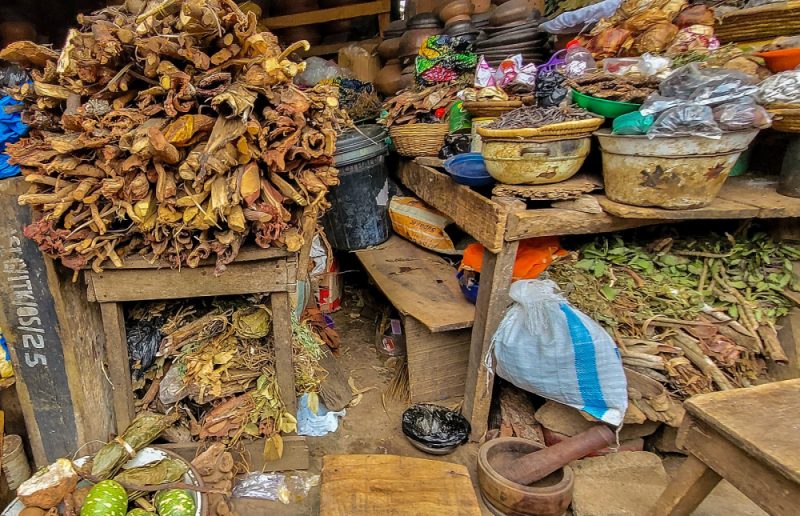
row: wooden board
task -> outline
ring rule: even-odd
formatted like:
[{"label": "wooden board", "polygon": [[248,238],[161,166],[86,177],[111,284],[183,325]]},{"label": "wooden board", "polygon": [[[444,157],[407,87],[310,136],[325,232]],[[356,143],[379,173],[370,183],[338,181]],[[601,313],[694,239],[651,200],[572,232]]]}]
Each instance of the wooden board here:
[{"label": "wooden board", "polygon": [[504,207],[468,187],[455,183],[448,175],[410,160],[402,160],[398,172],[399,180],[421,199],[448,216],[461,228],[492,252],[499,252],[502,246],[508,212]]},{"label": "wooden board", "polygon": [[642,207],[627,205],[613,201],[604,195],[594,195],[605,211],[612,215],[627,219],[685,220],[696,219],[737,219],[758,217],[761,209],[740,202],[717,197],[707,206],[695,209],[676,210],[651,207]]},{"label": "wooden board", "polygon": [[724,391],[694,397],[686,401],[684,405],[688,413],[717,431],[736,446],[777,471],[795,483],[800,484],[800,432],[798,428],[800,409],[800,379],[772,383],[749,388]]},{"label": "wooden board", "polygon": [[[264,260],[291,256],[293,255],[284,249],[276,248],[269,248],[265,249],[255,246],[249,246],[241,249],[237,255],[235,261],[237,263]],[[142,256],[133,256],[125,258],[123,267],[117,269],[110,265],[108,267],[109,271],[132,269],[170,269],[169,265],[157,261],[153,262]],[[216,258],[209,258],[200,262],[199,266],[215,266]],[[83,268],[90,271],[92,266],[87,266]]]},{"label": "wooden board", "polygon": [[758,218],[773,218],[800,217],[800,198],[784,196],[776,192],[777,180],[765,178],[750,178],[745,176],[729,178],[723,186],[718,197],[745,205],[753,206],[759,208]]},{"label": "wooden board", "polygon": [[306,52],[302,52],[303,57],[314,56],[322,56],[326,55],[337,54],[340,49],[353,45],[378,44],[382,41],[379,39],[373,38],[359,41],[351,41],[323,44],[312,46],[310,50]]},{"label": "wooden board", "polygon": [[319,388],[319,396],[329,410],[334,411],[340,411],[346,407],[352,400],[353,396],[351,388],[348,383],[348,377],[337,358],[330,353],[325,353],[319,364],[327,373],[325,377],[321,382]]},{"label": "wooden board", "polygon": [[437,254],[426,250],[398,236],[393,236],[386,242],[378,246],[356,252],[357,256],[376,285],[387,297],[397,310],[418,320],[433,332],[437,332],[472,327],[475,315],[475,307],[464,298],[457,281],[455,268]]},{"label": "wooden board", "polygon": [[[301,470],[308,470],[310,465],[309,452],[306,437],[288,435],[290,436],[282,436],[284,446],[282,457],[275,461],[264,462],[263,453],[265,442],[264,438],[244,441],[229,448],[236,463],[247,463],[248,471],[257,472]],[[154,445],[176,453],[190,462],[196,457],[207,447],[207,443],[191,442],[187,443],[163,443]]]},{"label": "wooden board", "polygon": [[389,455],[329,455],[324,457],[321,478],[321,493],[320,516],[370,516],[382,514],[402,515],[451,516],[461,515],[478,516],[482,513],[466,466],[431,460]]},{"label": "wooden board", "polygon": [[433,402],[464,395],[469,357],[471,331],[467,329],[433,333],[422,324],[412,317],[405,317],[404,321],[407,355],[407,364],[409,375],[409,386],[412,403]]},{"label": "wooden board", "polygon": [[505,238],[510,241],[534,237],[588,234],[611,232],[658,223],[659,221],[651,219],[625,219],[605,213],[597,214],[589,214],[582,212],[557,208],[543,208],[511,213],[508,217],[508,224]]},{"label": "wooden board", "polygon": [[273,337],[275,356],[275,375],[281,398],[289,414],[297,414],[297,399],[295,389],[294,367],[293,365],[291,309],[288,292],[274,292],[270,296],[272,315]]},{"label": "wooden board", "polygon": [[311,11],[287,15],[266,17],[259,20],[261,25],[271,30],[283,28],[322,23],[331,21],[349,19],[364,16],[389,13],[391,9],[391,4],[390,0],[376,0],[369,2],[361,3]]},{"label": "wooden board", "polygon": [[294,292],[296,285],[296,256],[283,258],[257,261],[232,262],[220,276],[214,276],[214,267],[206,267],[175,269],[107,269],[101,273],[87,271],[89,279],[89,300],[104,302],[190,298],[205,296],[232,295],[285,291]]},{"label": "wooden board", "polygon": [[500,196],[510,196],[533,200],[564,200],[577,199],[582,195],[597,190],[602,189],[603,184],[601,179],[585,174],[580,174],[567,180],[558,183],[543,185],[515,185],[497,184],[493,189],[493,195]]}]

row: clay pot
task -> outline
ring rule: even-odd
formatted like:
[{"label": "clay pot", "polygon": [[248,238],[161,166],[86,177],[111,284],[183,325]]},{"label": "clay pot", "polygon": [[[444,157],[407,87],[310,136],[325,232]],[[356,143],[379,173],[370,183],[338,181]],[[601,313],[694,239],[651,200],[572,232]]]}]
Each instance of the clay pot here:
[{"label": "clay pot", "polygon": [[402,67],[400,63],[396,58],[387,63],[384,67],[380,69],[373,80],[373,83],[378,91],[385,96],[394,96],[400,89],[403,82],[402,73]]},{"label": "clay pot", "polygon": [[401,38],[399,56],[402,57],[414,56],[418,53],[421,46],[428,37],[440,34],[443,31],[439,28],[429,28],[427,29],[414,29],[406,31]]},{"label": "clay pot", "polygon": [[489,441],[480,447],[478,461],[478,481],[481,494],[488,507],[496,514],[515,516],[562,516],[571,502],[574,482],[574,475],[570,467],[566,466],[530,486],[521,485],[510,481],[498,473],[510,462],[529,453],[543,449],[543,445],[525,439],[509,437],[503,437]]},{"label": "clay pot", "polygon": [[13,42],[20,41],[36,41],[37,33],[35,26],[31,23],[23,21],[5,21],[0,24],[0,42],[2,42],[0,48]]},{"label": "clay pot", "polygon": [[277,30],[275,32],[281,42],[287,45],[291,44],[297,41],[305,40],[309,42],[310,45],[318,45],[322,40],[322,35],[318,25],[307,25],[305,26],[291,27],[283,29]]},{"label": "clay pot", "polygon": [[446,30],[455,25],[466,23],[471,23],[471,16],[467,14],[459,15],[455,16],[448,20],[445,24],[445,30]]},{"label": "clay pot", "polygon": [[452,36],[464,36],[468,34],[472,34],[475,36],[470,40],[475,41],[476,38],[477,40],[478,32],[474,27],[470,21],[456,23],[451,25],[445,29],[445,34]]},{"label": "clay pot", "polygon": [[486,12],[490,9],[492,4],[490,0],[472,0],[471,2],[473,6],[473,14],[480,14]]},{"label": "clay pot", "polygon": [[434,11],[442,22],[446,22],[454,17],[462,15],[471,15],[473,7],[470,0],[451,0],[442,4]]},{"label": "clay pot", "polygon": [[426,28],[441,27],[442,25],[438,17],[432,13],[428,12],[418,14],[407,21],[406,28],[409,29]]},{"label": "clay pot", "polygon": [[490,25],[495,26],[500,26],[519,21],[526,20],[531,14],[533,9],[527,0],[509,0],[496,8],[493,13],[490,19]]},{"label": "clay pot", "polygon": [[400,49],[400,44],[401,38],[397,37],[397,38],[386,39],[379,44],[377,48],[377,51],[379,55],[384,61],[388,61],[392,59],[396,59],[399,55]]}]

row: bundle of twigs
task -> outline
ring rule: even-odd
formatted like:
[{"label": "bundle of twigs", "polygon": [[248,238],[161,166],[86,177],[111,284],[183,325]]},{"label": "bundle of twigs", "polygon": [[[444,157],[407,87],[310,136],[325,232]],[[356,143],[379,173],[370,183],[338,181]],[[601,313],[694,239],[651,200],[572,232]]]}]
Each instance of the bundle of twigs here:
[{"label": "bundle of twigs", "polygon": [[244,13],[232,0],[127,0],[121,5],[78,17],[79,28],[71,30],[60,54],[29,41],[11,44],[0,53],[0,57],[30,68],[33,80],[16,94],[28,104],[25,119],[32,127],[31,136],[7,148],[11,161],[20,165],[31,188],[18,202],[36,207],[43,217],[24,231],[43,251],[76,270],[89,265],[98,271],[107,259],[120,267],[125,256],[135,252],[177,266],[195,266],[214,253],[218,271],[225,270],[249,235],[260,247],[280,246],[297,251],[303,242],[299,224],[303,207],[326,207],[325,196],[329,187],[338,184],[337,171],[332,165],[337,131],[350,120],[339,108],[335,88],[323,85],[302,92],[291,81],[306,66],[287,57],[308,42],[300,42],[282,51],[272,33],[259,31],[254,13]]}]

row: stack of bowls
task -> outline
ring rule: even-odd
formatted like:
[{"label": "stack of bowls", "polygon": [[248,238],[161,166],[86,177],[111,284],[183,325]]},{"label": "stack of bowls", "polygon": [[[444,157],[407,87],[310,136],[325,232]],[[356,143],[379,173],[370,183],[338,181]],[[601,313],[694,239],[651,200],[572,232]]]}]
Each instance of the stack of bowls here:
[{"label": "stack of bowls", "polygon": [[384,39],[377,48],[377,52],[383,61],[387,62],[393,59],[398,59],[399,57],[401,37],[405,29],[406,25],[405,20],[398,20],[390,23],[384,32]]},{"label": "stack of bowls", "polygon": [[489,64],[495,66],[509,56],[521,54],[526,62],[532,62],[538,64],[546,62],[550,54],[548,44],[548,34],[538,28],[542,20],[539,11],[532,8],[527,0],[508,0],[493,10],[486,26],[480,27],[487,37],[478,41],[475,49],[479,54],[483,55]]},{"label": "stack of bowls", "polygon": [[473,6],[470,0],[446,0],[436,8],[434,12],[444,24],[446,34],[454,36],[470,32],[474,32],[471,22],[471,15],[473,11]]},{"label": "stack of bowls", "polygon": [[399,90],[413,85],[413,75],[403,74],[404,68],[399,59],[403,33],[406,31],[406,20],[398,20],[390,23],[384,32],[384,39],[377,48],[378,53],[384,62],[384,66],[378,72],[373,80],[378,92],[386,96],[394,96]]},{"label": "stack of bowls", "polygon": [[409,19],[406,25],[406,29],[401,38],[399,49],[399,57],[401,62],[406,63],[412,62],[418,53],[421,46],[428,37],[441,34],[442,32],[442,25],[438,17],[432,13],[421,13]]}]

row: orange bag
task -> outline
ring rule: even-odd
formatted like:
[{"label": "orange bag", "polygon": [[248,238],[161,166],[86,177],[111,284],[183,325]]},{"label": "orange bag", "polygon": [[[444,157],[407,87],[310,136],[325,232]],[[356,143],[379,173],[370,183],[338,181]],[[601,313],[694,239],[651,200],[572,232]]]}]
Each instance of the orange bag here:
[{"label": "orange bag", "polygon": [[[559,237],[541,237],[522,240],[519,245],[513,269],[513,280],[537,278],[557,257],[565,256],[569,253],[560,247]],[[481,271],[484,248],[481,244],[476,243],[468,245],[465,250],[459,270],[467,269],[477,272]]]}]

